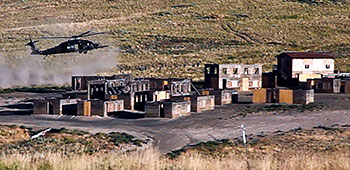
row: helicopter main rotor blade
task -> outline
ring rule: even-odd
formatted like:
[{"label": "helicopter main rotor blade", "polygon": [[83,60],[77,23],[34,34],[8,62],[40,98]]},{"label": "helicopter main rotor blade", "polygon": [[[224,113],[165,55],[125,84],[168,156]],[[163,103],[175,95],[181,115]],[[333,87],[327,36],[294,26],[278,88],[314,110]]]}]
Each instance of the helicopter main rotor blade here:
[{"label": "helicopter main rotor blade", "polygon": [[80,36],[82,37],[95,36],[93,35],[105,34],[112,33],[110,31],[107,31],[103,32],[94,32]]},{"label": "helicopter main rotor blade", "polygon": [[88,31],[86,32],[85,32],[81,34],[73,36],[71,36],[71,38],[75,38],[82,37],[85,35],[90,33],[92,31]]},{"label": "helicopter main rotor blade", "polygon": [[40,37],[38,38],[36,39],[62,39],[73,38],[71,37]]},{"label": "helicopter main rotor blade", "polygon": [[112,33],[108,31],[104,32],[94,32],[88,31],[81,34],[72,36],[61,36],[45,37],[40,37],[37,39],[76,39],[82,37],[94,36],[95,35],[103,34]]}]

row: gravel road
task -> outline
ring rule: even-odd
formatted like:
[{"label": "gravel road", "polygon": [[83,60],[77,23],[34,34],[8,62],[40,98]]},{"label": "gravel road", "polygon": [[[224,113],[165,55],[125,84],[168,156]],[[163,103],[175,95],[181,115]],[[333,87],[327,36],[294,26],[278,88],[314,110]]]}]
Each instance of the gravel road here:
[{"label": "gravel road", "polygon": [[[0,116],[0,124],[13,124],[37,127],[67,128],[84,130],[92,133],[101,132],[108,132],[112,131],[125,132],[141,138],[152,138],[154,146],[158,148],[160,152],[165,153],[175,149],[178,149],[186,145],[209,140],[232,138],[241,137],[240,125],[244,124],[247,130],[247,134],[259,134],[263,133],[267,134],[278,130],[282,131],[286,131],[297,128],[309,129],[313,127],[321,125],[325,126],[350,124],[350,110],[345,106],[349,103],[341,100],[348,100],[348,96],[340,95],[336,96],[337,98],[322,94],[318,98],[316,102],[327,103],[334,106],[324,110],[302,112],[304,113],[290,111],[288,112],[250,113],[245,116],[238,116],[240,111],[244,108],[253,105],[248,103],[242,104],[233,104],[222,106],[216,106],[216,109],[212,111],[207,111],[200,113],[195,113],[190,116],[173,119],[150,118],[142,119],[123,119],[92,117],[78,117],[50,115],[4,115]],[[332,102],[339,103],[335,106]],[[340,104],[344,106],[340,108]]]}]

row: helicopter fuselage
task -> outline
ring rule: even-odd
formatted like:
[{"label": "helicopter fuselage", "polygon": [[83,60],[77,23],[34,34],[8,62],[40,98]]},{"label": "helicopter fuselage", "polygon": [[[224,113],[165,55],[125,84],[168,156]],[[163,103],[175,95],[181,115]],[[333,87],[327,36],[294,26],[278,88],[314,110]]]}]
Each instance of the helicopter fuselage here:
[{"label": "helicopter fuselage", "polygon": [[105,46],[101,46],[88,40],[77,39],[75,40],[70,40],[63,42],[57,46],[56,46],[52,48],[41,51],[40,54],[45,55],[57,54],[64,53],[69,53],[76,52],[83,53],[87,53],[87,51],[99,48],[107,47]]},{"label": "helicopter fuselage", "polygon": [[33,41],[30,37],[30,43],[29,41],[26,45],[31,47],[32,51],[31,54],[38,55],[50,55],[55,54],[68,53],[77,52],[86,54],[89,50],[108,47],[108,45],[100,45],[89,40],[80,39],[80,38],[85,37],[109,33],[107,32],[94,32],[88,31],[81,34],[67,37],[40,37],[43,39],[52,39],[63,38],[67,38],[70,40],[65,41],[54,47],[45,50],[41,50],[36,47],[35,44],[39,40]]}]

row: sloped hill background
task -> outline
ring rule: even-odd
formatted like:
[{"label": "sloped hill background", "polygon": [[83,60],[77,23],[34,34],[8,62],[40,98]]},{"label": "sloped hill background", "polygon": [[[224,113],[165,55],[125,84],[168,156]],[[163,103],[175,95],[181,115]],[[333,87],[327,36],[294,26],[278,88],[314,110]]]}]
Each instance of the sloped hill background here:
[{"label": "sloped hill background", "polygon": [[[107,73],[131,72],[139,76],[161,76],[190,77],[198,80],[203,78],[202,72],[204,64],[209,62],[222,63],[259,63],[264,64],[264,70],[269,71],[275,62],[274,56],[283,51],[321,51],[333,53],[338,56],[336,68],[345,72],[349,72],[350,40],[350,2],[346,0],[256,0],[249,1],[243,0],[174,0],[170,1],[154,0],[105,0],[101,1],[89,0],[62,0],[58,1],[50,0],[6,0],[0,2],[0,46],[1,54],[5,56],[6,63],[15,63],[18,54],[28,54],[28,47],[22,46],[26,43],[29,33],[32,37],[77,34],[89,30],[99,31],[106,30],[112,31],[111,35],[96,36],[88,39],[119,48],[118,64]],[[41,40],[37,44],[42,50],[57,44],[62,40]],[[60,55],[47,59],[54,61]],[[64,58],[69,62],[69,55]]]}]

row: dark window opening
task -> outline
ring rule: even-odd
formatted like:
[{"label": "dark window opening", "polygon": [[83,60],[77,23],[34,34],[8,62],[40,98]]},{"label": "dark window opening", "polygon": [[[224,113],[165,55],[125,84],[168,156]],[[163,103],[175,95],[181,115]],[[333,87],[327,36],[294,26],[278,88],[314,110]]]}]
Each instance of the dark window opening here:
[{"label": "dark window opening", "polygon": [[223,74],[227,74],[227,68],[223,68]]},{"label": "dark window opening", "polygon": [[238,74],[238,68],[234,68],[233,71],[234,74]]},{"label": "dark window opening", "polygon": [[254,75],[255,74],[259,74],[260,71],[258,67],[257,69],[256,67]]},{"label": "dark window opening", "polygon": [[206,68],[207,74],[210,74],[210,67],[208,67]]},{"label": "dark window opening", "polygon": [[249,74],[248,70],[249,72],[248,68],[244,68],[244,74],[248,75]]},{"label": "dark window opening", "polygon": [[306,63],[305,68],[308,69],[309,67],[308,63],[307,65]]},{"label": "dark window opening", "polygon": [[329,69],[330,67],[330,65],[328,64],[326,64],[326,69]]},{"label": "dark window opening", "polygon": [[214,68],[214,74],[216,75],[218,72],[217,68]]}]

